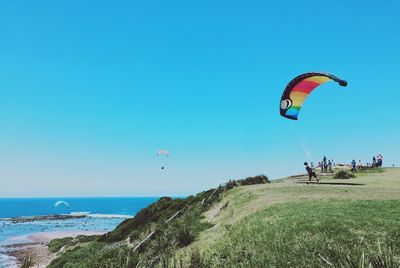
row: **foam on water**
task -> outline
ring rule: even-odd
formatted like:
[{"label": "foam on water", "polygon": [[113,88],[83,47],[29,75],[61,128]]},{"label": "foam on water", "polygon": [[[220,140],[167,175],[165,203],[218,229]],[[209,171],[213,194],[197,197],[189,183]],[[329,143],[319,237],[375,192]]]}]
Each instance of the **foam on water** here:
[{"label": "foam on water", "polygon": [[0,247],[0,268],[14,268],[18,267],[16,261],[15,257],[14,257],[7,255],[7,251],[1,246]]},{"label": "foam on water", "polygon": [[87,215],[88,217],[95,218],[113,218],[126,219],[134,217],[130,215],[114,214],[104,214],[94,213],[96,214],[91,214]]}]

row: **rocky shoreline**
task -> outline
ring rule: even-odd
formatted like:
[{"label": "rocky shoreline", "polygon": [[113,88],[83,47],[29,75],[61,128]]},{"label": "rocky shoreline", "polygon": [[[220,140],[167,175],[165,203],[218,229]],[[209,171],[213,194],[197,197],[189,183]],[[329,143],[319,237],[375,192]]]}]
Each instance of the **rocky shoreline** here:
[{"label": "rocky shoreline", "polygon": [[14,257],[17,267],[19,267],[23,264],[25,260],[29,260],[31,267],[36,267],[40,268],[48,266],[51,262],[56,256],[56,254],[50,252],[47,245],[51,240],[60,238],[71,237],[75,237],[79,235],[91,236],[96,235],[101,235],[105,232],[91,231],[63,231],[61,232],[49,232],[37,233],[26,236],[27,241],[28,240],[32,242],[3,245],[3,247],[6,251],[8,255]]},{"label": "rocky shoreline", "polygon": [[31,242],[33,243],[14,244],[6,246],[7,251],[9,256],[11,256],[15,258],[16,265],[19,267],[24,263],[24,261],[28,260],[31,266],[40,268],[45,267],[50,264],[50,262],[55,258],[55,254],[51,253],[45,243]]},{"label": "rocky shoreline", "polygon": [[10,221],[13,223],[22,223],[38,221],[53,220],[62,220],[75,219],[84,218],[88,216],[85,214],[73,215],[63,214],[61,215],[55,215],[37,216],[27,217],[7,218],[0,218],[0,220],[6,221]]}]

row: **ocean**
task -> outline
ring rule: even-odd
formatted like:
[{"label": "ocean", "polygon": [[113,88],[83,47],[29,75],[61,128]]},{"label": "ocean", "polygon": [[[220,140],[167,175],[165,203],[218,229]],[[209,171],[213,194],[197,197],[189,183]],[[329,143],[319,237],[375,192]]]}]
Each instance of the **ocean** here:
[{"label": "ocean", "polygon": [[[7,250],[4,246],[10,244],[30,242],[29,235],[42,232],[75,231],[94,231],[107,232],[112,230],[125,219],[132,217],[141,209],[158,200],[158,197],[120,197],[116,198],[0,198],[0,267],[12,267],[14,262],[13,258],[7,255]],[[53,220],[47,219],[43,220],[23,222],[21,221],[12,221],[11,218],[16,218],[20,219],[28,217],[43,216],[49,215],[84,215],[87,217],[62,220]],[[67,202],[69,207],[62,204],[55,208],[55,203],[61,200]]]}]

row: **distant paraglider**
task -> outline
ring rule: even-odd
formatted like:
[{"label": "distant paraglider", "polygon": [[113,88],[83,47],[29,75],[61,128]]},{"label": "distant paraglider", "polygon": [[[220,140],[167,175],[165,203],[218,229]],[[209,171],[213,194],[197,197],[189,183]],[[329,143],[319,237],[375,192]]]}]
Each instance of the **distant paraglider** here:
[{"label": "distant paraglider", "polygon": [[280,105],[280,114],[288,119],[297,120],[299,112],[305,100],[312,91],[320,85],[331,80],[337,82],[341,86],[346,87],[348,82],[328,73],[312,72],[300,75],[293,79],[286,87],[282,95]]},{"label": "distant paraglider", "polygon": [[60,200],[61,201],[57,201],[54,205],[56,208],[62,205],[63,205],[67,208],[71,207],[70,206],[68,202]]},{"label": "distant paraglider", "polygon": [[159,157],[165,155],[163,156],[170,157],[170,153],[166,150],[165,149],[161,149],[157,151],[157,156]]},{"label": "distant paraglider", "polygon": [[[161,157],[164,156],[169,158],[170,157],[170,153],[166,150],[165,149],[161,149],[157,151],[157,157]],[[163,166],[160,168],[163,170],[166,168]]]}]

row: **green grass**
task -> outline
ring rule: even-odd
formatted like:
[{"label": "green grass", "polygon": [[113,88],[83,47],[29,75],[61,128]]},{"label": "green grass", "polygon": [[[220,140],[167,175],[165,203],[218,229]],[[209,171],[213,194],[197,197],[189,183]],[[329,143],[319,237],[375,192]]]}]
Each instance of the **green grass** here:
[{"label": "green grass", "polygon": [[[184,199],[174,199],[166,197],[161,198],[156,202],[141,210],[134,218],[125,220],[113,231],[100,237],[87,238],[83,237],[57,239],[51,241],[48,245],[51,252],[57,252],[65,245],[66,249],[59,257],[52,261],[49,267],[53,268],[78,267],[135,267],[139,263],[144,267],[151,267],[155,265],[164,265],[178,261],[173,256],[175,251],[191,244],[198,238],[199,233],[212,226],[204,220],[203,212],[207,211],[211,206],[220,200],[219,196],[223,190],[222,188],[217,190],[212,189]],[[132,249],[152,231],[156,231],[150,240],[142,244],[136,252]],[[167,224],[164,222],[180,210],[176,217]],[[207,203],[202,202],[207,198]]]},{"label": "green grass", "polygon": [[66,237],[64,238],[54,239],[49,242],[48,245],[49,251],[53,253],[57,252],[64,246],[68,246],[73,245],[73,238],[71,237]]},{"label": "green grass", "polygon": [[136,266],[139,261],[139,256],[125,246],[117,247],[109,247],[106,243],[96,242],[92,242],[87,245],[81,247],[79,246],[66,251],[61,258],[58,258],[52,261],[48,268],[60,267],[65,268],[87,267],[91,267],[95,268],[99,267],[120,268],[136,267]]},{"label": "green grass", "polygon": [[[392,168],[379,169],[375,168],[357,173],[357,178],[348,178],[345,182],[362,184],[362,186],[338,185],[307,185],[285,180],[275,183],[268,183],[267,177],[258,176],[247,179],[250,185],[242,186],[243,181],[231,181],[231,190],[219,190],[203,205],[203,201],[213,193],[212,189],[184,199],[163,198],[138,213],[134,219],[126,220],[112,232],[99,238],[75,239],[73,245],[65,247],[59,257],[53,261],[49,267],[207,267],[359,267],[362,262],[366,268],[372,262],[395,258],[395,265],[400,261],[397,251],[387,249],[393,245],[393,249],[400,248],[400,169]],[[157,230],[156,234],[136,252],[131,249],[153,230]],[[179,210],[183,212],[166,226],[164,221]],[[338,182],[331,176],[322,178],[323,182]],[[62,240],[52,246],[58,248],[62,247]],[[372,266],[375,267],[395,267],[397,266]],[[255,181],[263,184],[251,185]],[[393,258],[385,252],[392,252]]]},{"label": "green grass", "polygon": [[379,245],[389,245],[393,243],[400,248],[400,201],[322,201],[299,203],[281,204],[256,213],[243,219],[236,224],[210,249],[205,254],[206,266],[215,267],[323,267],[328,266],[323,257],[336,267],[342,266],[344,254],[357,258],[364,252],[368,256],[378,255]]},{"label": "green grass", "polygon": [[47,245],[50,252],[53,253],[60,251],[61,248],[65,246],[65,247],[72,246],[78,243],[84,243],[97,240],[99,237],[98,235],[86,236],[82,235],[78,235],[78,236],[74,238],[70,237],[60,238],[51,240]]},{"label": "green grass", "polygon": [[385,169],[384,168],[372,167],[368,167],[364,168],[357,170],[357,173],[366,174],[381,173],[385,172]]}]

